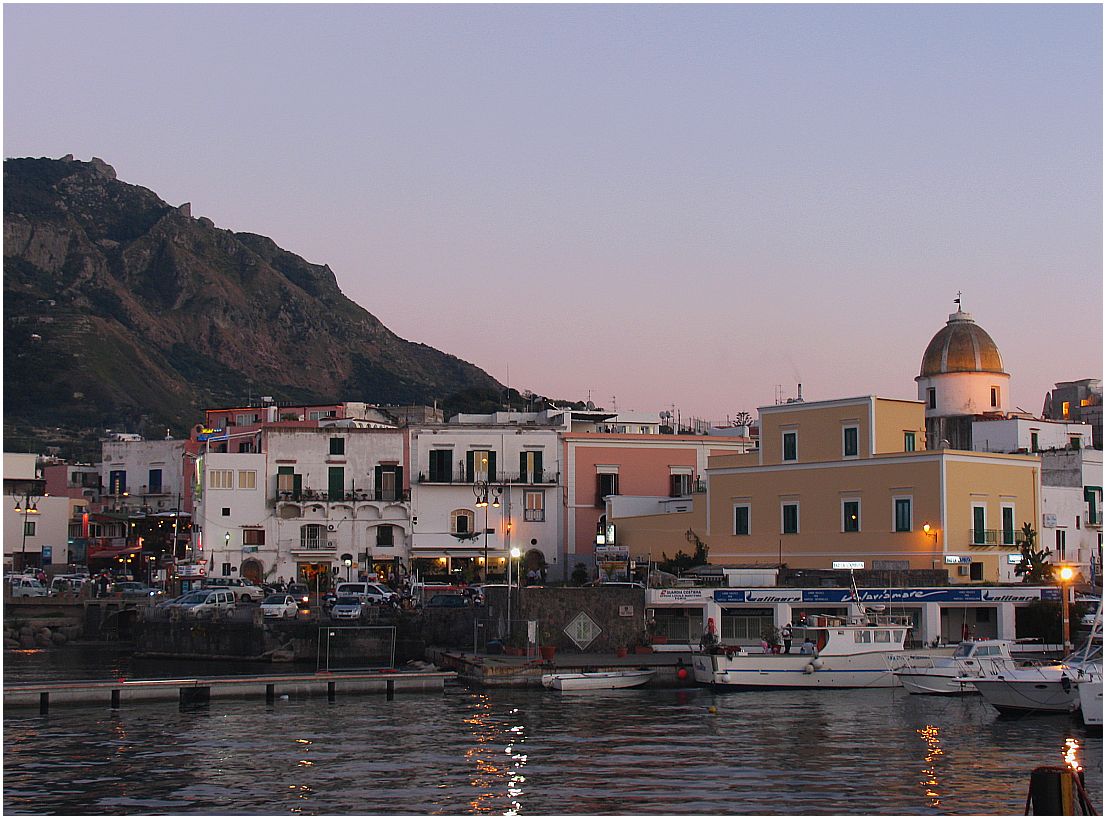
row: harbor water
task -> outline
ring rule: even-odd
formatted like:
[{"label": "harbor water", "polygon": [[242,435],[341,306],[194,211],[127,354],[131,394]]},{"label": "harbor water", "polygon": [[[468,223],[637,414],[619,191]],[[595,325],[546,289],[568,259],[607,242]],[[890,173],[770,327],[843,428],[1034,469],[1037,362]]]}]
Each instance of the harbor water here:
[{"label": "harbor water", "polygon": [[[1004,720],[977,696],[950,698],[910,696],[902,690],[714,692],[700,688],[564,693],[541,690],[480,690],[452,685],[443,693],[383,697],[293,698],[274,702],[223,700],[183,708],[175,703],[137,704],[114,711],[106,707],[58,707],[43,717],[32,711],[5,711],[4,808],[6,813],[123,814],[1022,814],[1031,769],[1041,765],[1080,764],[1095,807],[1102,808],[1102,741],[1065,715]],[[138,663],[110,650],[73,650],[5,654],[4,681],[157,677],[201,673],[236,673],[250,669]]]}]

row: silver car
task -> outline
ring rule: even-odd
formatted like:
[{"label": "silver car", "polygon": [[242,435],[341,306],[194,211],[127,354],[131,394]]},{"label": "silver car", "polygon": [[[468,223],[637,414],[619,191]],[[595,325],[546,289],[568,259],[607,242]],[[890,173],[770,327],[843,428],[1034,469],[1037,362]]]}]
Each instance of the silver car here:
[{"label": "silver car", "polygon": [[348,596],[344,596],[337,599],[329,614],[332,620],[358,620],[361,618],[363,607],[362,599],[358,597]]}]

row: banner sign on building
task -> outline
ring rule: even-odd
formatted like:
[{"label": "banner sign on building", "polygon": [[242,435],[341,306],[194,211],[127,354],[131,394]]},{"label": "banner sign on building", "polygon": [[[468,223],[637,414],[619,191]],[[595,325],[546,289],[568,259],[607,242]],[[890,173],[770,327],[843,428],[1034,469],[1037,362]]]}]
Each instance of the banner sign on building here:
[{"label": "banner sign on building", "polygon": [[619,562],[624,563],[629,560],[629,551],[628,547],[611,546],[597,546],[595,549],[595,559],[597,563],[610,562]]},{"label": "banner sign on building", "polygon": [[960,564],[970,564],[972,560],[971,556],[946,555],[944,559],[944,563],[953,565]]},{"label": "banner sign on building", "polygon": [[658,602],[692,602],[697,603],[704,602],[710,599],[711,590],[704,588],[667,588],[655,590]]},{"label": "banner sign on building", "polygon": [[726,603],[745,602],[746,591],[740,590],[721,589],[714,591],[714,598],[717,603]]},{"label": "banner sign on building", "polygon": [[771,589],[769,590],[759,591],[749,590],[745,592],[745,601],[751,603],[798,603],[803,601],[802,589]]},{"label": "banner sign on building", "polygon": [[[670,588],[666,589],[650,589],[648,605],[681,603],[692,605],[713,601],[720,604],[832,604],[843,605],[854,602],[852,590],[844,588],[797,589],[771,588],[743,589]],[[974,603],[978,604],[1025,603],[1041,600],[1059,600],[1059,589],[1055,587],[1010,587],[967,588],[953,587],[908,589],[866,588],[859,589],[860,603],[871,604]]]}]

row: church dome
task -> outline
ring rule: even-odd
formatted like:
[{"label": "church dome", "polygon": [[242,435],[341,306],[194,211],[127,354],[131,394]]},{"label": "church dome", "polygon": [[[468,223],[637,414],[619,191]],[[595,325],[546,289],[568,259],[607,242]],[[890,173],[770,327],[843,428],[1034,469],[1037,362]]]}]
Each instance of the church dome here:
[{"label": "church dome", "polygon": [[974,322],[971,314],[959,310],[949,316],[947,324],[931,340],[922,359],[920,377],[928,377],[947,373],[966,372],[982,372],[1005,373],[999,351],[996,344],[987,332]]}]

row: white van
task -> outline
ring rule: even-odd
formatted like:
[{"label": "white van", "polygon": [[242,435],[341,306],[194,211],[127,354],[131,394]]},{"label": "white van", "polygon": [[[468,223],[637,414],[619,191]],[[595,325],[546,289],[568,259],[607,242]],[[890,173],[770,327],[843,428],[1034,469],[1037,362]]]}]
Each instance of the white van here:
[{"label": "white van", "polygon": [[228,589],[220,589],[212,590],[208,589],[191,592],[172,604],[173,607],[180,608],[186,615],[193,616],[218,610],[223,611],[233,610],[235,606],[235,595]]},{"label": "white van", "polygon": [[365,602],[375,603],[379,603],[383,602],[387,599],[381,590],[374,583],[360,582],[346,582],[338,584],[335,590],[335,595],[337,598],[348,597],[355,597]]},{"label": "white van", "polygon": [[31,576],[13,576],[10,581],[10,585],[12,597],[39,597],[48,595],[48,589],[39,581]]}]

